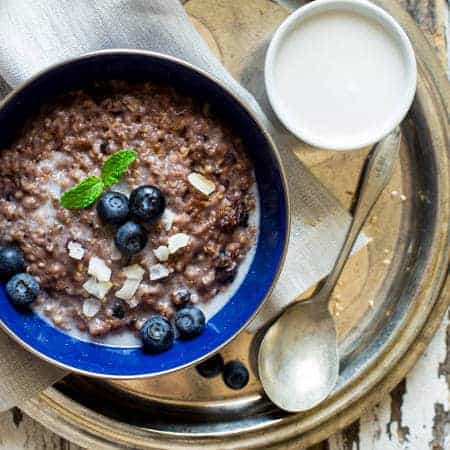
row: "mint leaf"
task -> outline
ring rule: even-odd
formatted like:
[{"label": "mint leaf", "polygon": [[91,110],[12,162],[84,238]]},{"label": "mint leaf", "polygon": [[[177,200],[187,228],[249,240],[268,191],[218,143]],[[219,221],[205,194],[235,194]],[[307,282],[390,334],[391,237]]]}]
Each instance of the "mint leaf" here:
[{"label": "mint leaf", "polygon": [[105,162],[102,169],[102,178],[95,176],[90,176],[82,180],[79,184],[65,192],[61,197],[60,202],[63,207],[70,209],[80,209],[91,205],[102,193],[105,187],[118,183],[129,166],[138,156],[137,152],[131,149],[123,149],[111,155]]},{"label": "mint leaf", "polygon": [[131,149],[123,149],[111,155],[105,162],[102,170],[102,174],[103,182],[106,187],[119,182],[131,163],[137,158],[137,152]]},{"label": "mint leaf", "polygon": [[104,187],[102,180],[97,176],[89,176],[81,181],[79,184],[68,190],[61,196],[60,202],[63,207],[69,209],[77,209],[84,208],[90,205],[102,194]]}]

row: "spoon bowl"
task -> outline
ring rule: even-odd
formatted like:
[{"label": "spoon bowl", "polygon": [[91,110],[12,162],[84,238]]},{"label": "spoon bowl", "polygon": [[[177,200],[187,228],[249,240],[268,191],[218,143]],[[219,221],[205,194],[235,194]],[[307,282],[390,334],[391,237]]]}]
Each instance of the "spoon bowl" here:
[{"label": "spoon bowl", "polygon": [[[265,337],[259,353],[260,377],[267,395],[277,406],[289,412],[302,411],[313,407],[325,399],[336,384],[339,373],[339,359],[336,345],[331,344],[337,340],[335,324],[326,304],[322,301],[320,309],[313,298],[306,302],[302,302],[291,305],[274,325],[270,328]],[[279,391],[279,385],[283,385],[289,388]],[[294,354],[293,349],[298,349],[298,356]],[[269,357],[276,352],[277,358]],[[292,378],[292,374],[298,374],[297,378]]]}]

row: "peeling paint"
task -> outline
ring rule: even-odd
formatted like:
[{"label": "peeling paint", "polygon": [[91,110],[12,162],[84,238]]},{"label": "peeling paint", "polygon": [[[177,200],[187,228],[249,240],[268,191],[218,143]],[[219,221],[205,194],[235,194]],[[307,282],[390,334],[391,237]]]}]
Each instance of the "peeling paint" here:
[{"label": "peeling paint", "polygon": [[391,413],[390,421],[386,427],[386,431],[390,440],[392,440],[393,436],[394,429],[395,427],[396,438],[399,442],[403,442],[408,440],[409,431],[409,427],[402,425],[402,411],[403,397],[406,392],[406,380],[403,380],[391,393],[391,407],[390,405]]},{"label": "peeling paint", "polygon": [[448,435],[448,429],[450,425],[450,411],[445,410],[444,406],[440,403],[435,403],[435,412],[433,420],[433,427],[432,431],[433,439],[430,443],[430,448],[433,450],[445,450],[449,447],[445,447],[446,439]]},{"label": "peeling paint", "polygon": [[343,433],[344,449],[347,450],[360,450],[360,441],[359,435],[360,431],[359,421],[357,421],[345,429]]},{"label": "peeling paint", "polygon": [[359,421],[359,447],[348,447],[344,441],[345,431],[340,437],[336,435],[330,439],[330,450],[397,450],[450,450],[450,435],[449,389],[447,382],[450,378],[450,355],[447,355],[447,348],[450,348],[450,331],[449,320],[447,316],[426,351],[405,380],[381,403],[367,412]]}]

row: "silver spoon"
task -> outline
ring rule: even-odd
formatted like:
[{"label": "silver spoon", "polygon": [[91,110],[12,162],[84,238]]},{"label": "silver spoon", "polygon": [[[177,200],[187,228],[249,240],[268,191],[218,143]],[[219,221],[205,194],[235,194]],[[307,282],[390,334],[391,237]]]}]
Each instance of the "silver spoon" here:
[{"label": "silver spoon", "polygon": [[268,397],[281,409],[291,412],[298,412],[310,409],[325,399],[331,392],[336,384],[339,373],[339,360],[336,329],[334,320],[329,311],[329,299],[350,253],[354,243],[371,210],[383,189],[387,184],[393,171],[394,164],[397,159],[401,140],[399,127],[375,146],[364,174],[359,196],[353,219],[345,241],[332,271],[319,291],[306,301],[297,302],[287,307],[267,332],[262,341],[259,352],[259,376],[263,387]]}]

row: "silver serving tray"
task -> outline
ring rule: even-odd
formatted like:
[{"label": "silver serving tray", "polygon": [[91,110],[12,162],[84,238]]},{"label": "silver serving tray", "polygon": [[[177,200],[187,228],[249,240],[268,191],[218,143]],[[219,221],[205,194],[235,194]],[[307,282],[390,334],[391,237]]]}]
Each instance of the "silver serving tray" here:
[{"label": "silver serving tray", "polygon": [[[251,369],[251,380],[241,392],[227,389],[220,377],[205,380],[192,368],[158,378],[135,381],[105,382],[72,375],[24,406],[26,412],[54,431],[86,447],[98,449],[127,448],[157,449],[218,448],[303,448],[321,440],[352,421],[400,381],[422,352],[436,329],[450,301],[449,290],[444,285],[448,263],[449,237],[449,88],[445,73],[425,39],[412,20],[395,1],[378,0],[377,3],[392,13],[408,32],[416,51],[419,73],[417,96],[411,112],[404,123],[401,158],[392,180],[379,201],[365,230],[372,242],[350,261],[335,292],[334,310],[338,323],[342,369],[336,390],[327,401],[307,413],[291,415],[279,411],[264,397],[256,373],[255,356],[261,334],[243,333],[221,353],[225,360],[240,359]],[[186,6],[195,23],[227,67],[263,102],[262,63],[268,36],[287,14],[285,9],[267,0],[236,2],[229,0],[190,0]],[[358,177],[369,149],[348,153],[316,152],[299,142],[297,154],[312,171],[346,206],[350,208]]]}]

